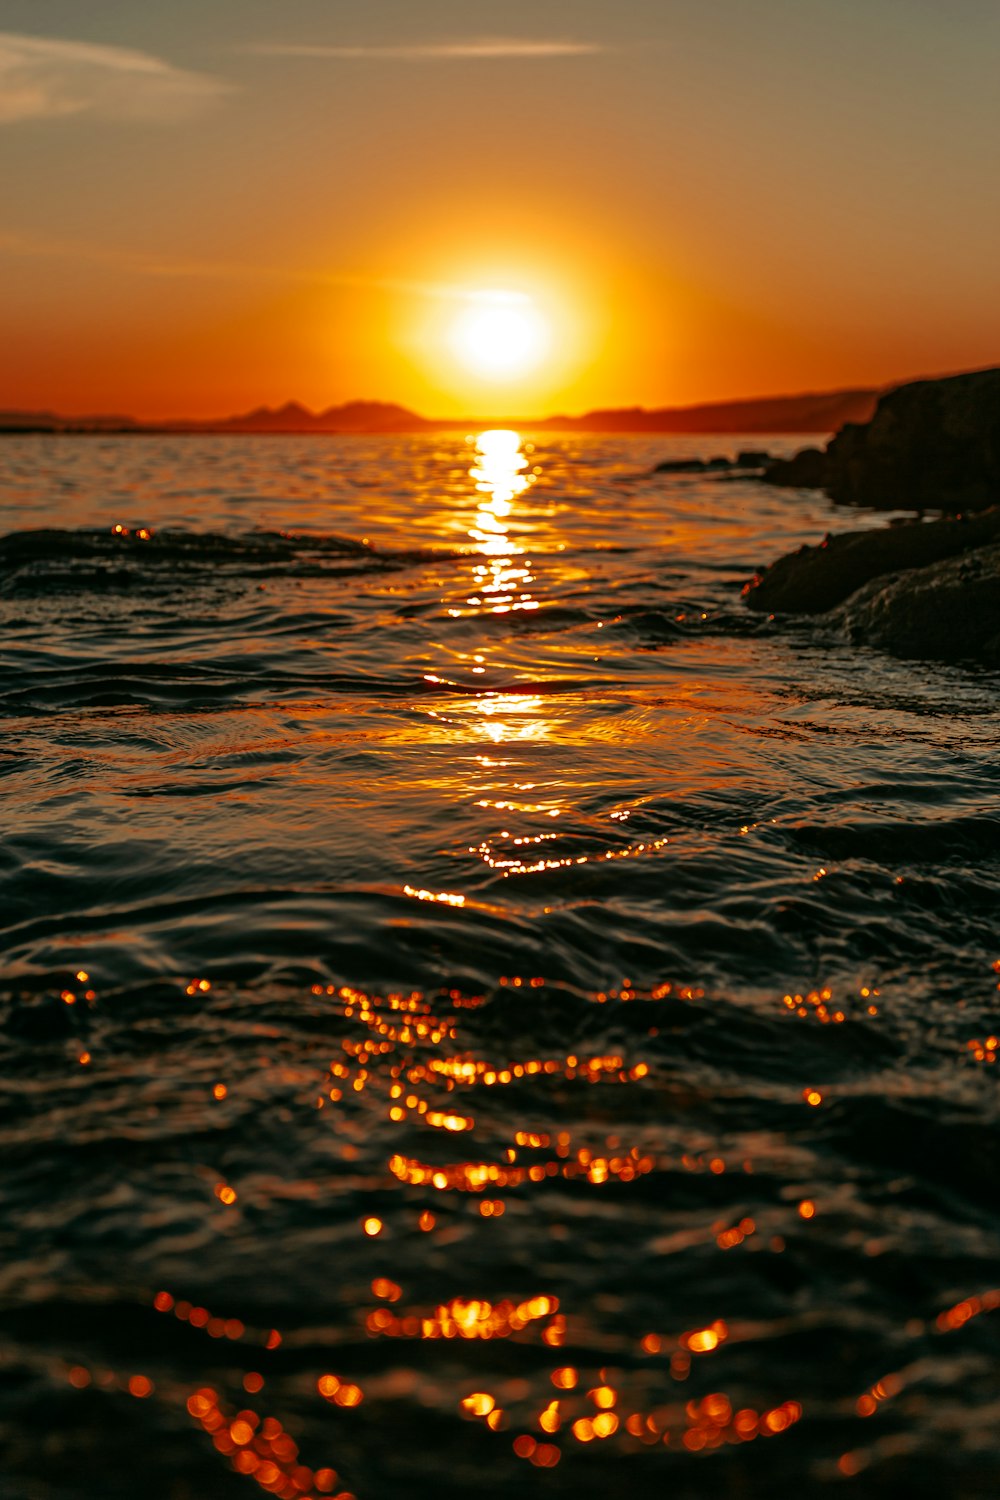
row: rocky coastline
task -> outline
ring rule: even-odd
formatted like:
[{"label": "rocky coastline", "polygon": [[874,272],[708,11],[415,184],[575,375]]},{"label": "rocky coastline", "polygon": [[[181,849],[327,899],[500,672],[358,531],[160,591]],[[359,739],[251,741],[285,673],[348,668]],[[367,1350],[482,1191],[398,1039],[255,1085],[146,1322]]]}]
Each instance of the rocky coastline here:
[{"label": "rocky coastline", "polygon": [[762,478],[772,484],[823,488],[837,502],[882,509],[955,512],[987,509],[1000,500],[1000,367],[934,380],[922,380],[898,387],[881,397],[871,419],[865,423],[846,423],[823,450],[808,448],[788,460],[776,460],[764,467]]},{"label": "rocky coastline", "polygon": [[788,460],[775,460],[762,468],[761,480],[782,486],[820,488],[840,503],[914,513],[914,519],[876,529],[841,532],[779,559],[743,587],[748,607],[771,614],[826,615],[853,640],[903,657],[975,662],[1000,668],[1000,368],[902,386],[882,397],[869,423],[845,425],[823,450],[808,448]]}]

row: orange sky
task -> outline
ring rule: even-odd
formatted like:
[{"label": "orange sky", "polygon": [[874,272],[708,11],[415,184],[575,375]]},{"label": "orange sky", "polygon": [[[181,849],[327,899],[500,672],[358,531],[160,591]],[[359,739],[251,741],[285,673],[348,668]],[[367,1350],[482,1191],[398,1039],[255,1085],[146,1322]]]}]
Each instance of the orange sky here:
[{"label": "orange sky", "polygon": [[[134,8],[107,0],[0,0],[0,142],[5,164],[0,246],[0,407],[207,416],[295,398],[315,408],[358,397],[399,401],[429,415],[578,411],[597,405],[666,404],[872,383],[993,363],[1000,358],[1000,299],[996,298],[998,93],[995,84],[1000,8],[973,0],[942,7],[919,0],[696,0],[551,0],[548,4],[382,0],[332,7],[323,0],[238,0]],[[470,293],[491,288],[527,295],[549,328],[549,353],[532,370],[490,380],[456,360],[448,332]]]}]

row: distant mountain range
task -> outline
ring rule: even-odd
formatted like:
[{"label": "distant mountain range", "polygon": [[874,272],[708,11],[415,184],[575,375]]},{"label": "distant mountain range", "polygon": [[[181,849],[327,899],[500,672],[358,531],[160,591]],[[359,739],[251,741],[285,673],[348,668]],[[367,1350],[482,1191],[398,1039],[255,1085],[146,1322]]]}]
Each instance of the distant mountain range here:
[{"label": "distant mountain range", "polygon": [[294,401],[276,408],[263,406],[244,414],[203,421],[188,419],[152,422],[119,415],[64,416],[48,411],[0,411],[0,433],[226,434],[368,434],[416,432],[471,427],[506,426],[535,430],[595,432],[702,434],[824,433],[837,431],[845,422],[868,422],[882,390],[860,389],[709,403],[684,407],[648,409],[639,407],[596,410],[574,417],[561,415],[540,419],[499,418],[479,419],[428,419],[395,404],[376,401],[354,401],[315,412]]}]

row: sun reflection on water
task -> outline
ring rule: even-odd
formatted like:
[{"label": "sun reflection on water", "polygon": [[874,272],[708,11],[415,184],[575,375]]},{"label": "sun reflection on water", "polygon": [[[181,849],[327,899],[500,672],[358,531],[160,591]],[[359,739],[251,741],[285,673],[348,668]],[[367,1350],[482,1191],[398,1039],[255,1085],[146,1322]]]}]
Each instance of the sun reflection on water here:
[{"label": "sun reflection on water", "polygon": [[[496,428],[483,431],[466,439],[472,453],[468,474],[472,491],[449,523],[470,541],[471,580],[465,583],[462,594],[448,602],[447,614],[452,618],[472,619],[540,609],[540,602],[533,591],[537,583],[534,563],[526,553],[525,540],[532,536],[539,542],[540,519],[521,502],[538,480],[541,469],[530,460],[531,447],[516,430]],[[536,692],[522,691],[505,680],[497,687],[498,662],[491,660],[484,640],[479,650],[456,653],[464,676],[483,679],[469,694],[448,699],[447,706],[427,710],[438,731],[451,724],[462,739],[472,735],[494,746],[517,740],[542,740],[554,737],[555,723],[545,716],[546,699]],[[424,681],[456,688],[459,682],[436,674],[425,674]]]},{"label": "sun reflection on water", "polygon": [[534,740],[546,738],[551,727],[548,721],[540,716],[545,702],[539,695],[515,694],[485,696],[476,702],[476,711],[484,716],[477,727],[484,738],[496,745],[514,740]]},{"label": "sun reflection on water", "polygon": [[535,578],[523,548],[512,534],[514,526],[524,530],[524,520],[516,512],[515,503],[535,482],[519,432],[507,429],[492,429],[480,433],[475,440],[475,457],[469,472],[480,498],[468,535],[475,544],[479,560],[473,565],[474,585],[466,603],[473,608],[498,613],[539,608],[529,589]]}]

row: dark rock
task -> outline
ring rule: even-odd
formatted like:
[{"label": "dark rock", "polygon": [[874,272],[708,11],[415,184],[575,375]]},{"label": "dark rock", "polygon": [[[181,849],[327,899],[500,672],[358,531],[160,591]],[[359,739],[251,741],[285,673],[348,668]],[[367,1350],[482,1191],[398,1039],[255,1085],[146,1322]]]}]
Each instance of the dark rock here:
[{"label": "dark rock", "polygon": [[787,486],[824,488],[836,502],[886,509],[965,511],[985,509],[1000,502],[1000,367],[940,379],[919,381],[895,389],[882,396],[870,422],[844,424],[824,450],[806,449],[790,460],[778,460],[767,467],[762,477],[766,482]]},{"label": "dark rock", "polygon": [[1000,541],[1000,506],[968,518],[899,524],[875,530],[846,532],[826,538],[822,543],[782,557],[743,589],[748,606],[760,611],[817,614],[835,607],[873,579],[908,569],[924,567]]},{"label": "dark rock", "polygon": [[843,503],[889,508],[982,510],[1000,502],[1000,367],[942,379],[915,382],[890,392],[881,399],[872,420],[865,425],[847,424],[828,444],[826,486],[832,498]]},{"label": "dark rock", "polygon": [[724,472],[749,469],[761,469],[773,461],[771,455],[765,451],[757,452],[748,450],[739,453],[735,460],[720,456],[716,456],[706,460],[698,458],[692,459],[664,460],[653,468],[652,473],[685,473]]},{"label": "dark rock", "polygon": [[846,424],[822,452],[814,448],[768,466],[761,477],[773,483],[825,489],[835,501],[878,508],[952,511],[957,519],[889,527],[883,530],[845,533],[780,559],[743,589],[749,606],[761,611],[815,614],[836,609],[835,619],[856,640],[906,656],[950,660],[971,659],[1000,666],[1000,367],[942,379],[913,382],[883,395],[870,422]]},{"label": "dark rock", "polygon": [[826,484],[827,468],[827,459],[824,451],[814,448],[806,448],[789,459],[775,459],[766,465],[762,477],[765,482],[780,486],[810,488],[821,488]]},{"label": "dark rock", "polygon": [[653,473],[703,473],[707,467],[706,461],[699,459],[685,459],[683,460],[665,460],[654,466]]},{"label": "dark rock", "polygon": [[942,562],[874,580],[844,603],[833,617],[855,642],[880,648],[902,657],[953,661],[972,660],[991,667],[1000,667],[1000,544],[994,544]]}]

